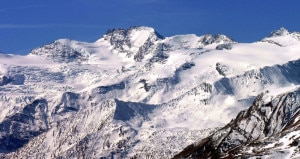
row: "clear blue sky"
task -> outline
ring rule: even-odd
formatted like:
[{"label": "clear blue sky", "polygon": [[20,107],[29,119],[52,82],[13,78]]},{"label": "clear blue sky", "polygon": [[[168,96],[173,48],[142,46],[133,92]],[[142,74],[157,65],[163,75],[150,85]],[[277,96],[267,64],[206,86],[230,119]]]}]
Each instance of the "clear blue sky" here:
[{"label": "clear blue sky", "polygon": [[227,35],[240,42],[251,42],[259,40],[264,37],[269,35],[271,31],[284,27],[291,31],[300,31],[300,0],[194,0],[48,0],[2,0],[0,3],[0,52],[7,53],[26,54],[32,49],[50,43],[55,40],[62,38],[66,38],[83,41],[93,42],[100,38],[109,28],[126,28],[130,26],[149,26],[154,28],[161,34],[165,36],[170,36],[178,34],[182,34],[193,33],[198,35],[202,35],[208,33],[221,33]]}]

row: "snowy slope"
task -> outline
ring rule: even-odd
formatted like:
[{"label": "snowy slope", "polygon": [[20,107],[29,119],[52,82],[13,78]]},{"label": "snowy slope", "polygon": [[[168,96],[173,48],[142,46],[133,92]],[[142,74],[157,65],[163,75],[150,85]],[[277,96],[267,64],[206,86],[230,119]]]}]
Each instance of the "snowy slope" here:
[{"label": "snowy slope", "polygon": [[[289,87],[287,88],[281,88],[281,89],[263,93],[257,96],[252,105],[248,110],[243,111],[237,115],[237,117],[228,124],[207,138],[201,140],[196,144],[189,146],[183,151],[174,157],[177,158],[253,158],[299,158],[299,129],[300,91],[300,87],[295,87],[294,88]],[[267,96],[275,96],[270,100],[266,100]]]},{"label": "snowy slope", "polygon": [[[275,90],[294,87],[300,84],[300,55],[298,51],[300,47],[299,32],[291,33],[284,29],[273,32],[270,36],[258,42],[250,43],[239,43],[235,42],[225,35],[178,35],[170,37],[163,37],[152,28],[146,27],[133,27],[126,29],[111,29],[101,38],[93,43],[82,42],[66,39],[61,39],[47,45],[34,49],[26,56],[8,55],[0,54],[0,124],[0,141],[6,144],[1,144],[0,152],[3,157],[16,158],[20,156],[27,158],[75,158],[79,156],[86,158],[110,157],[121,158],[170,158],[188,145],[208,135],[217,128],[225,125],[241,111],[249,106],[258,94],[267,90]],[[13,141],[17,141],[21,144],[16,145]],[[271,100],[271,96],[265,100]]]}]

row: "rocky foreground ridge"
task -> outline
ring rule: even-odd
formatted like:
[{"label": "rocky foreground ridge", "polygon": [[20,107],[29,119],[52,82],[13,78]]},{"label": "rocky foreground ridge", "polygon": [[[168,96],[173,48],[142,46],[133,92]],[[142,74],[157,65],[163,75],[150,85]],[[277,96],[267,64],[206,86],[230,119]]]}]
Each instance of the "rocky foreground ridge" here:
[{"label": "rocky foreground ridge", "polygon": [[208,137],[199,141],[197,144],[190,145],[173,158],[248,158],[253,157],[276,158],[299,158],[300,156],[299,150],[300,150],[299,142],[300,136],[300,121],[299,123],[300,115],[300,90],[299,88],[290,92],[284,93],[277,96],[268,96],[268,91],[257,96],[250,108],[244,111],[240,112],[234,120]]}]

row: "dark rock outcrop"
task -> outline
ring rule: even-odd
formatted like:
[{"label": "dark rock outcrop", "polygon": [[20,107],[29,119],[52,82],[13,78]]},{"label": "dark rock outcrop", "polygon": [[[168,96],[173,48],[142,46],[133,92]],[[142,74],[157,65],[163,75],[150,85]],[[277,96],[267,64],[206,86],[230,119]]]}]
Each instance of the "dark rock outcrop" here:
[{"label": "dark rock outcrop", "polygon": [[71,45],[72,41],[67,39],[60,39],[62,40],[58,40],[50,44],[42,46],[42,47],[34,49],[29,53],[32,55],[44,56],[45,57],[56,62],[66,62],[83,61],[87,61],[89,58],[90,54],[87,52],[81,49],[77,49]]},{"label": "dark rock outcrop", "polygon": [[25,106],[22,111],[11,116],[6,117],[0,125],[0,152],[12,152],[16,150],[21,147],[34,137],[39,135],[49,129],[48,120],[47,114],[46,114],[48,107],[47,101],[44,99],[36,99],[32,103]]},{"label": "dark rock outcrop", "polygon": [[[108,41],[112,45],[114,50],[116,50],[121,53],[126,53],[127,57],[129,57],[133,56],[135,61],[139,62],[143,60],[145,55],[146,55],[152,52],[152,53],[156,54],[156,51],[160,51],[159,46],[155,45],[154,42],[164,38],[152,28],[146,27],[131,27],[128,29],[112,29],[107,31],[106,35],[104,35],[104,39]],[[147,36],[145,41],[139,46],[134,46],[134,43],[132,43],[133,37],[136,32],[140,32],[143,31],[148,32],[148,35],[140,35],[143,36]],[[138,47],[137,51],[134,51],[130,49],[133,47]]]}]

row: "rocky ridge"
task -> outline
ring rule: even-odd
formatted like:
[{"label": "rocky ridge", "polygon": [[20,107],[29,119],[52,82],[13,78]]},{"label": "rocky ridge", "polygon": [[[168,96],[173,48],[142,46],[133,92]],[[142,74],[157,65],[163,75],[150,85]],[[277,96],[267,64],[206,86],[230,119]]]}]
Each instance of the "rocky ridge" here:
[{"label": "rocky ridge", "polygon": [[282,158],[284,156],[290,158],[294,158],[299,157],[299,134],[296,133],[299,131],[300,89],[296,89],[296,90],[275,96],[269,96],[267,92],[258,95],[250,108],[239,113],[235,119],[225,126],[208,137],[200,141],[196,144],[188,146],[186,149],[174,157],[176,158],[245,158],[267,156],[271,156],[275,157],[279,152]]}]

